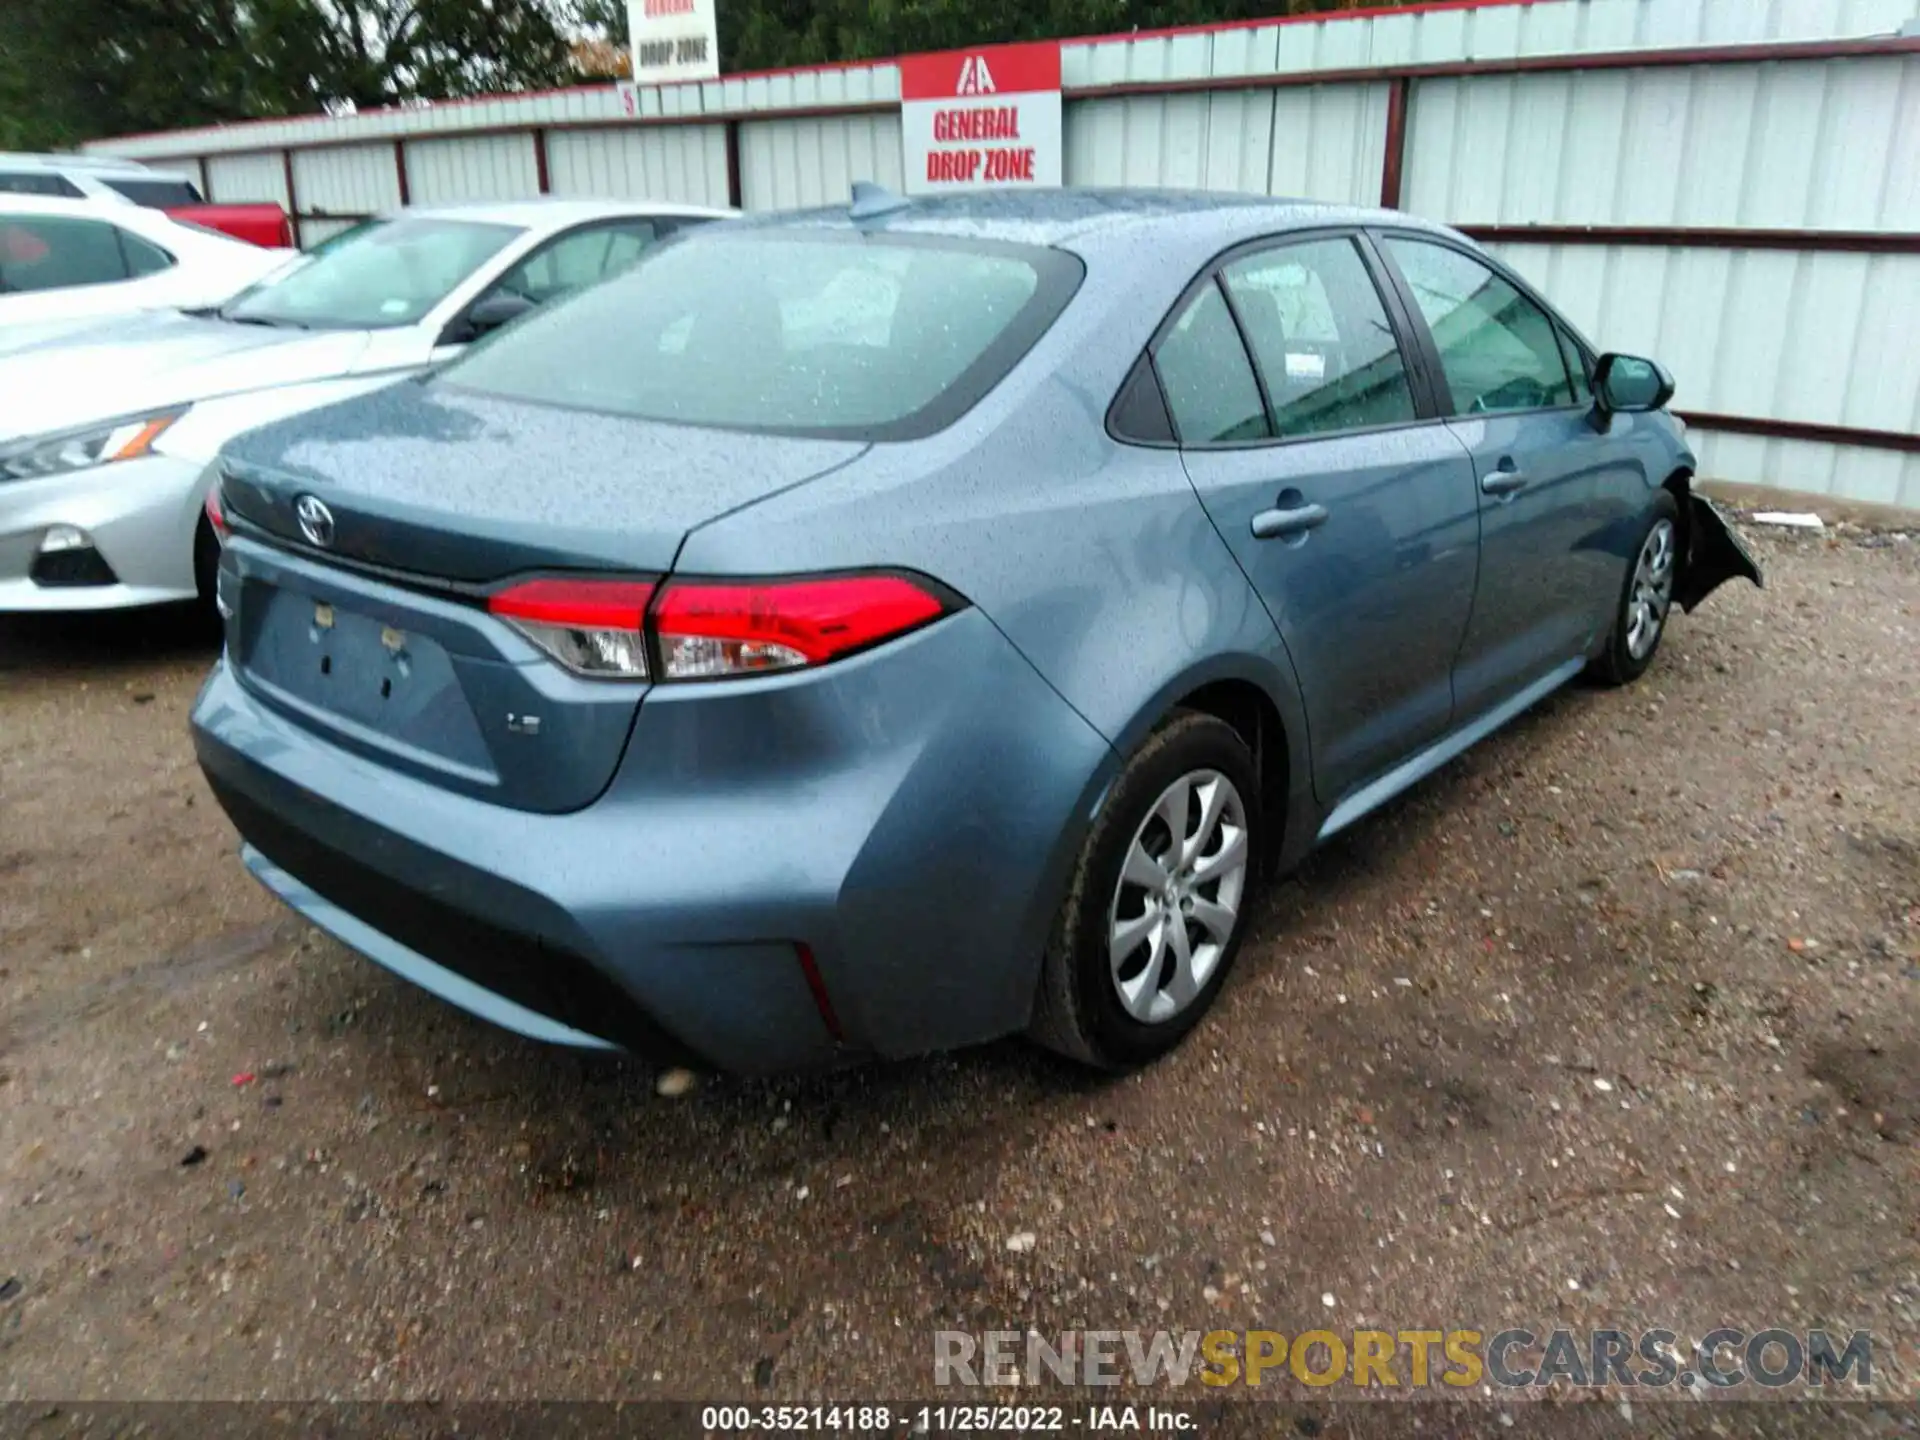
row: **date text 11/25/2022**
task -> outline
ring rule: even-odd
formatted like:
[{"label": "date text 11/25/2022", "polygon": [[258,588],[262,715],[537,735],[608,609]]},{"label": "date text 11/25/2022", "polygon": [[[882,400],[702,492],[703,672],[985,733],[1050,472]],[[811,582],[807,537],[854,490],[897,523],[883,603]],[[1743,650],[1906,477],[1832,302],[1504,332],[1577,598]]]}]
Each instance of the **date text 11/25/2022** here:
[{"label": "date text 11/25/2022", "polygon": [[706,1433],[750,1432],[818,1432],[852,1434],[885,1434],[906,1426],[915,1434],[939,1434],[1130,1433],[1182,1434],[1196,1430],[1194,1416],[1183,1408],[1118,1404],[1080,1406],[960,1404],[915,1407],[847,1404],[843,1405],[706,1406],[701,1413],[701,1427]]}]

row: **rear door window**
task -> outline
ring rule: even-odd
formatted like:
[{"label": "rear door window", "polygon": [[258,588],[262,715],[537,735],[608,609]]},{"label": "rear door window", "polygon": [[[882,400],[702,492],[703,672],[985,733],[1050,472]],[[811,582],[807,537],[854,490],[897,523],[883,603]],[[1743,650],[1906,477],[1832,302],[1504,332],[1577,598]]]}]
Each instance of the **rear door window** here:
[{"label": "rear door window", "polygon": [[1154,359],[1178,439],[1183,446],[1242,442],[1272,437],[1260,389],[1238,328],[1217,281],[1211,281],[1196,293],[1154,349]]},{"label": "rear door window", "polygon": [[0,171],[0,192],[62,198],[84,198],[84,192],[63,177],[53,172],[25,171]]},{"label": "rear door window", "polygon": [[1247,255],[1227,265],[1223,274],[1271,400],[1277,434],[1282,438],[1408,423],[1416,418],[1413,394],[1392,322],[1353,239],[1331,238],[1284,245]]},{"label": "rear door window", "polygon": [[204,203],[197,187],[186,180],[168,177],[148,179],[129,179],[105,178],[103,183],[124,198],[144,207],[162,209],[194,206]]},{"label": "rear door window", "polygon": [[827,437],[901,439],[933,432],[964,413],[1005,376],[1069,301],[1083,271],[1072,255],[1038,247],[917,236],[776,232],[701,235],[697,231],[675,244],[648,250],[638,263],[587,294],[572,296],[482,341],[440,373],[444,383],[527,400],[695,425]]},{"label": "rear door window", "polygon": [[137,278],[166,271],[176,263],[173,256],[163,249],[139,236],[116,227],[129,275]]},{"label": "rear door window", "polygon": [[13,215],[0,218],[0,291],[17,292],[53,290],[118,282],[130,277],[116,227],[103,222],[62,217]]},{"label": "rear door window", "polygon": [[594,283],[631,266],[657,239],[653,222],[638,219],[581,229],[553,241],[510,270],[498,284],[498,288],[542,304]]}]

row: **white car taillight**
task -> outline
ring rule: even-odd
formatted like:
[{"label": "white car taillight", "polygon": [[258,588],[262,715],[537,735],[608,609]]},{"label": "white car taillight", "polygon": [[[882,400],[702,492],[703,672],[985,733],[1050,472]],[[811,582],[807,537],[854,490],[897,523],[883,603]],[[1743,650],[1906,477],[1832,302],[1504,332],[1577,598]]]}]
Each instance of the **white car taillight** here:
[{"label": "white car taillight", "polygon": [[591,678],[645,679],[649,672],[644,626],[646,609],[656,587],[650,582],[553,579],[538,579],[517,584],[488,598],[488,611],[501,617],[570,672]]}]

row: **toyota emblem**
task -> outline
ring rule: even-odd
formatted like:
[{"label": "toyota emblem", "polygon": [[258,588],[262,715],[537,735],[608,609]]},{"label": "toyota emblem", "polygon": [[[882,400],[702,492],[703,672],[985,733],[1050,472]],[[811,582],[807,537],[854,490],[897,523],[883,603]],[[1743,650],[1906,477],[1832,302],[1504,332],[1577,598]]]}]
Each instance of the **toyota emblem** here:
[{"label": "toyota emblem", "polygon": [[330,509],[319,499],[311,495],[302,495],[296,500],[295,513],[301,532],[308,542],[317,548],[328,548],[333,544],[335,537],[335,521]]}]

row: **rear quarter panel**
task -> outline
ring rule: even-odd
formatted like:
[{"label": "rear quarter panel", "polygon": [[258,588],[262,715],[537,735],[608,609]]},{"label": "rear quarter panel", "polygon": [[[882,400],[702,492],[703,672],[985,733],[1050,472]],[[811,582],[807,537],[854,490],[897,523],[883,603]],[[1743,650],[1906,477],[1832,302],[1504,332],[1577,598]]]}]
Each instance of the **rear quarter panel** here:
[{"label": "rear quarter panel", "polygon": [[[714,521],[690,535],[675,567],[680,573],[745,574],[894,566],[918,570],[951,585],[985,613],[1038,671],[1123,757],[1136,748],[1179,697],[1209,682],[1231,678],[1252,682],[1273,699],[1289,738],[1289,775],[1305,784],[1304,726],[1291,665],[1271,621],[1203,509],[1175,451],[1123,445],[1107,436],[1104,417],[1113,395],[1166,307],[1134,286],[1102,287],[1091,273],[1080,296],[998,389],[949,429],[924,441],[879,445],[846,469]],[[1160,288],[1169,304],[1178,290],[1171,274]]]}]

